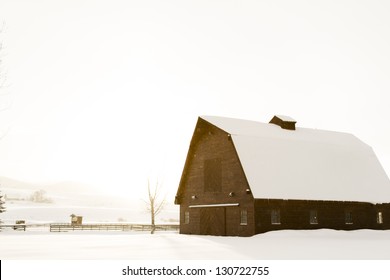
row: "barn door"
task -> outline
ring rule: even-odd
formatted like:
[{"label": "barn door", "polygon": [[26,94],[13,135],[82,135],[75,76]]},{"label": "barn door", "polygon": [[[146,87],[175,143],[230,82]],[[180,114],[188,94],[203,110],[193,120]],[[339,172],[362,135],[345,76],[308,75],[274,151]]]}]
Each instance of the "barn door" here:
[{"label": "barn door", "polygon": [[208,208],[204,208],[200,209],[200,234],[207,235],[217,235],[222,236],[226,235],[226,212],[224,207],[212,207]]}]

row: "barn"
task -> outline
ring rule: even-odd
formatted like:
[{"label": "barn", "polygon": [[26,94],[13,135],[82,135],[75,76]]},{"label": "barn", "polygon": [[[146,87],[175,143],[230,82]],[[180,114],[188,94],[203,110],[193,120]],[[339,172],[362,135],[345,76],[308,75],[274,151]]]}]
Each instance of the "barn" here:
[{"label": "barn", "polygon": [[340,230],[371,229],[390,229],[390,181],[371,147],[352,135],[345,133],[296,127],[296,121],[290,117],[277,115],[273,117],[269,123],[213,116],[205,116],[199,117],[193,134],[174,203],[180,205],[180,233],[191,234],[230,236],[249,236],[274,230],[291,229],[313,229],[326,228]]}]

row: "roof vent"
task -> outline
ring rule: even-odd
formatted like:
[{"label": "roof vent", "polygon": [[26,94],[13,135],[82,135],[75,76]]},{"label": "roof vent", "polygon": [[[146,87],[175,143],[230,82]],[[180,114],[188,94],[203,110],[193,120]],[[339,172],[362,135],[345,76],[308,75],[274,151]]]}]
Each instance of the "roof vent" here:
[{"label": "roof vent", "polygon": [[279,126],[284,129],[291,130],[295,130],[295,126],[296,122],[295,120],[288,116],[279,115],[275,115],[270,121],[269,123],[275,124]]}]

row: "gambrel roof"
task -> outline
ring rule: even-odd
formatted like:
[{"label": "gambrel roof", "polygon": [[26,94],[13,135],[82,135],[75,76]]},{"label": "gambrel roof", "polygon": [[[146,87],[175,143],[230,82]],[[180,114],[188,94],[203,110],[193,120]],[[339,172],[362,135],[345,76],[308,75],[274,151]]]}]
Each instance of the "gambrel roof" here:
[{"label": "gambrel roof", "polygon": [[294,130],[286,130],[274,124],[221,117],[209,116],[202,116],[200,118],[230,134],[236,151],[252,192],[255,198],[351,201],[374,202],[390,202],[390,181],[371,147],[366,144],[351,134],[298,127]]}]

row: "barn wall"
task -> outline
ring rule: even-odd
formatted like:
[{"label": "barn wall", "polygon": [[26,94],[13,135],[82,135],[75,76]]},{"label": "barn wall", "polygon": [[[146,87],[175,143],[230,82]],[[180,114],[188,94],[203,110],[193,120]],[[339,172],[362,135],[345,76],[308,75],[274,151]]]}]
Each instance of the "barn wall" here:
[{"label": "barn wall", "polygon": [[[390,208],[388,204],[377,205],[369,203],[359,202],[316,201],[293,200],[259,199],[255,199],[256,233],[260,233],[274,230],[289,229],[315,229],[326,228],[340,230],[371,229],[390,229]],[[271,211],[280,209],[280,224],[271,224]],[[317,213],[317,218],[318,224],[310,224],[310,211],[314,209]],[[383,214],[383,224],[377,224],[377,214],[380,210]],[[346,223],[346,212],[351,212],[352,223]]]},{"label": "barn wall", "polygon": [[[204,232],[208,227],[200,223],[209,221],[213,222],[213,218],[207,218],[207,215],[220,215],[224,212],[225,222],[215,222],[213,226],[224,227],[216,231],[218,235],[231,235],[248,236],[253,235],[255,231],[254,224],[254,202],[252,194],[246,191],[249,187],[229,134],[201,119],[199,119],[192,139],[181,181],[177,199],[177,201],[180,205],[180,233],[193,234],[214,234],[209,232]],[[220,181],[220,188],[211,186],[205,181],[205,176],[212,176],[205,171],[205,163],[209,164],[215,159],[221,165],[221,169],[220,179],[216,178],[208,178],[214,182]],[[239,206],[222,207],[224,210],[202,210],[202,208],[190,208],[190,205],[200,205],[225,204],[228,203],[239,203]],[[247,210],[248,216],[248,225],[240,225],[240,216],[241,210]],[[185,224],[185,212],[189,212],[190,220],[189,224]],[[217,167],[214,172],[219,172]]]},{"label": "barn wall", "polygon": [[[232,141],[229,134],[204,120],[199,118],[192,138],[175,203],[180,205],[180,233],[189,234],[200,234],[242,236],[250,236],[255,234],[274,230],[289,229],[315,229],[326,228],[340,230],[369,229],[390,229],[390,204],[374,204],[362,202],[318,201],[267,199],[254,199],[252,194],[248,192],[249,186]],[[271,210],[278,210],[280,214],[280,224],[271,224]],[[247,224],[242,226],[240,216],[242,209],[247,211]],[[315,210],[318,224],[310,224],[310,210]],[[231,204],[238,202],[239,206],[229,206],[209,207],[216,204]],[[382,213],[383,223],[379,224],[376,217],[378,212]],[[346,213],[350,213],[352,222],[346,224]],[[203,208],[193,208],[202,204]],[[189,223],[186,223],[186,216],[189,217]]]}]

